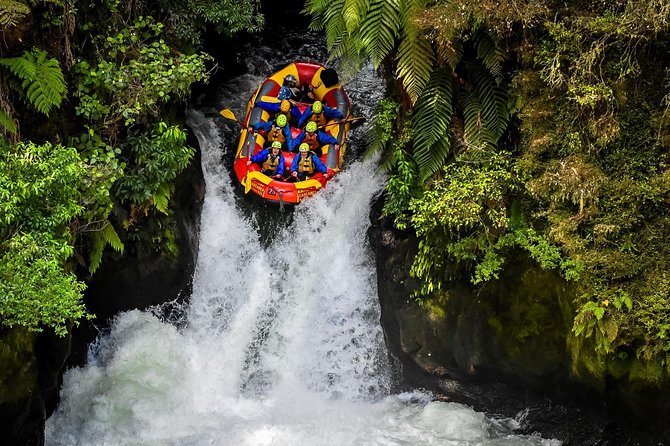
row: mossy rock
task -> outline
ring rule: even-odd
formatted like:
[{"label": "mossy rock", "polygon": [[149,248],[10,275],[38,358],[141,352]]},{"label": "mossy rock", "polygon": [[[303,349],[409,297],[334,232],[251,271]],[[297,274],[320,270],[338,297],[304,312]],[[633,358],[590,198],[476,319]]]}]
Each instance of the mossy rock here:
[{"label": "mossy rock", "polygon": [[12,402],[36,393],[38,389],[38,366],[34,351],[35,334],[21,329],[3,329],[0,333],[0,403]]}]

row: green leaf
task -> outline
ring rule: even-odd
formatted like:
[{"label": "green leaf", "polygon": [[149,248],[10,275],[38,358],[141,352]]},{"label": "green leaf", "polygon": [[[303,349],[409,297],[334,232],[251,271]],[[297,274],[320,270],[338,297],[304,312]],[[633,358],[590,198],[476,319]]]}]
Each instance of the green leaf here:
[{"label": "green leaf", "polygon": [[124,245],[121,241],[117,233],[111,223],[108,220],[107,223],[100,232],[102,237],[105,242],[118,252],[124,252]]},{"label": "green leaf", "polygon": [[439,170],[443,164],[450,150],[449,128],[453,112],[452,105],[452,72],[450,67],[443,67],[434,71],[425,91],[419,98],[412,117],[413,126],[415,130],[413,156],[419,168],[421,177],[425,179]]}]

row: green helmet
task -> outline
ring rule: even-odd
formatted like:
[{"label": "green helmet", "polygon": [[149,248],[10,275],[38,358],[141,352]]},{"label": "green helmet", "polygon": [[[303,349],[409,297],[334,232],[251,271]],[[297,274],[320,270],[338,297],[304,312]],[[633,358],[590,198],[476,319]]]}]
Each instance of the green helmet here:
[{"label": "green helmet", "polygon": [[323,110],[323,105],[321,101],[315,101],[312,106],[312,109],[314,113],[318,114],[322,112]]},{"label": "green helmet", "polygon": [[309,150],[309,144],[305,143],[301,143],[299,147],[299,152],[308,152]]},{"label": "green helmet", "polygon": [[312,121],[311,121],[307,123],[306,128],[305,128],[307,132],[311,132],[312,133],[316,131],[317,130],[317,126],[316,122]]},{"label": "green helmet", "polygon": [[276,148],[281,150],[282,146],[281,142],[279,141],[273,141],[271,145],[271,146],[273,149]]},{"label": "green helmet", "polygon": [[276,122],[277,126],[281,127],[285,127],[287,124],[287,119],[286,115],[282,114],[279,114],[276,119]]}]

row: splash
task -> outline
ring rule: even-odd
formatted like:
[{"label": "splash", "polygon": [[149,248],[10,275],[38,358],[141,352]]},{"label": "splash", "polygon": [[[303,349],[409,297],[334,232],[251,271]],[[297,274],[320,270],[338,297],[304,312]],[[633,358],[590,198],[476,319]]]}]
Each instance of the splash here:
[{"label": "splash", "polygon": [[517,436],[481,414],[459,404],[433,401],[429,394],[417,392],[392,395],[391,363],[380,328],[375,269],[366,240],[370,203],[383,187],[385,177],[376,171],[376,160],[355,162],[328,184],[327,188],[295,209],[291,224],[273,226],[269,244],[262,243],[260,234],[267,228],[245,209],[243,201],[235,191],[225,161],[225,137],[212,119],[202,112],[190,112],[189,124],[199,140],[207,189],[202,215],[199,253],[190,303],[184,319],[177,325],[148,312],[133,311],[118,315],[108,334],[99,337],[86,367],[69,370],[65,375],[59,408],[47,423],[46,439],[49,445],[319,445],[559,445],[555,440]]}]

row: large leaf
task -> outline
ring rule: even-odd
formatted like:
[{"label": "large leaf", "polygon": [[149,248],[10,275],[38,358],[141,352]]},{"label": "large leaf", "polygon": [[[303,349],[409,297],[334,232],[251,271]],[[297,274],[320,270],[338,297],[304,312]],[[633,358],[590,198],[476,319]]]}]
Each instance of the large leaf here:
[{"label": "large leaf", "polygon": [[425,90],[418,100],[412,118],[413,126],[415,130],[413,156],[419,168],[421,177],[425,179],[439,170],[443,164],[449,152],[450,142],[449,129],[453,112],[452,101],[452,71],[450,67],[446,66],[434,71]]},{"label": "large leaf", "polygon": [[22,80],[21,87],[29,102],[40,112],[47,115],[54,106],[59,106],[66,93],[66,85],[58,61],[48,57],[45,51],[34,49],[18,57],[0,59],[0,65],[8,67],[13,74]]},{"label": "large leaf", "polygon": [[394,47],[400,26],[400,17],[398,0],[372,0],[370,3],[370,8],[367,15],[362,21],[362,25],[360,29],[362,41],[375,69],[379,66]]},{"label": "large leaf", "polygon": [[416,15],[422,11],[425,3],[421,0],[401,0],[401,16],[402,34],[397,56],[397,76],[402,79],[404,87],[413,105],[429,80],[435,59],[432,47],[421,29],[415,24]]}]

